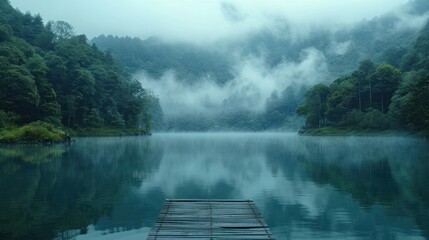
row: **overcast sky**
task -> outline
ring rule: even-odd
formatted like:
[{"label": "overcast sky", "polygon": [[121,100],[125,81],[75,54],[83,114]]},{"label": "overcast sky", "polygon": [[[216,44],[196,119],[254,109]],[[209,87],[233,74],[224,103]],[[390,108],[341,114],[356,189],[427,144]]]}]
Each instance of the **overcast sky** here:
[{"label": "overcast sky", "polygon": [[292,22],[307,26],[311,24],[325,24],[352,23],[364,19],[369,19],[398,8],[409,0],[119,0],[29,0],[10,0],[12,5],[24,12],[29,11],[34,14],[40,13],[45,21],[52,20],[63,20],[72,24],[75,28],[76,32],[85,34],[90,38],[102,34],[125,35],[146,38],[150,36],[156,36],[169,40],[181,40],[199,42],[215,41],[227,37],[238,36],[250,31],[275,24],[276,21],[286,19]]}]

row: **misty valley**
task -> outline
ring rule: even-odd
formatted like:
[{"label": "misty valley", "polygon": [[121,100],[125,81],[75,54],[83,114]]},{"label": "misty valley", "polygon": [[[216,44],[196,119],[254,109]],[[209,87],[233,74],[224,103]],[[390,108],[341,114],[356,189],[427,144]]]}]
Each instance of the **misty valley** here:
[{"label": "misty valley", "polygon": [[[11,240],[104,239],[150,239],[150,233],[167,214],[162,210],[165,199],[194,199],[253,200],[261,216],[276,239],[429,239],[429,26],[429,0],[310,0],[266,1],[218,0],[100,1],[52,1],[0,0],[0,239]],[[189,239],[188,226],[168,234],[169,239]],[[231,229],[220,228],[235,239],[244,239]],[[195,211],[192,222],[199,223]],[[214,228],[211,222],[210,235]]]}]

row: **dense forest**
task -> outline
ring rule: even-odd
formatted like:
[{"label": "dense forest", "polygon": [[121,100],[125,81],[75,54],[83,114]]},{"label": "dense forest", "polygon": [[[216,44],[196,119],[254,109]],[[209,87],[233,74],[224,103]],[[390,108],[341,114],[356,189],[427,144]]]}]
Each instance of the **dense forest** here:
[{"label": "dense forest", "polygon": [[109,36],[101,35],[91,40],[96,46],[103,50],[110,52],[115,56],[126,66],[133,72],[135,72],[143,69],[153,77],[158,78],[162,76],[167,71],[171,69],[175,70],[180,80],[190,83],[207,76],[211,76],[220,84],[227,82],[233,78],[231,66],[233,65],[232,57],[225,54],[221,51],[213,51],[207,48],[194,46],[194,45],[183,43],[173,43],[167,44],[160,39],[153,37],[143,40],[139,38],[123,37],[108,35]]},{"label": "dense forest", "polygon": [[[388,13],[368,20],[364,20],[350,27],[341,28],[334,31],[324,28],[311,28],[305,38],[293,37],[292,26],[287,22],[282,22],[277,29],[263,29],[244,37],[238,41],[228,40],[208,46],[201,46],[188,43],[172,43],[153,37],[143,40],[137,38],[102,35],[91,40],[97,47],[110,53],[117,58],[135,74],[142,70],[157,81],[161,81],[164,74],[171,70],[175,72],[175,79],[189,89],[202,82],[211,81],[222,89],[236,82],[239,74],[237,70],[242,63],[255,57],[262,57],[267,65],[267,71],[273,71],[284,63],[298,63],[308,49],[314,49],[322,55],[326,65],[326,72],[316,72],[311,79],[303,79],[301,72],[293,76],[289,83],[278,87],[268,98],[263,99],[265,107],[262,111],[240,108],[238,102],[248,101],[239,95],[248,89],[241,89],[224,100],[222,106],[216,109],[210,109],[209,113],[199,112],[178,114],[166,116],[164,123],[160,128],[169,131],[263,130],[278,129],[298,129],[304,124],[296,114],[296,109],[305,99],[305,92],[316,82],[323,83],[319,87],[331,84],[333,79],[340,78],[331,85],[338,91],[326,113],[321,114],[321,126],[332,126],[341,127],[352,124],[344,122],[355,120],[361,123],[361,129],[385,129],[394,126],[404,128],[408,124],[403,120],[392,122],[393,115],[388,114],[392,97],[401,98],[394,93],[402,85],[403,73],[410,71],[416,60],[417,49],[411,50],[420,33],[420,28],[413,26],[404,27],[404,17],[394,13]],[[429,9],[428,1],[417,0],[408,2],[403,11],[410,16],[423,16]],[[370,114],[382,127],[375,127],[373,122],[363,121],[364,117],[358,118],[348,111],[353,109]],[[320,126],[313,113],[308,116],[306,127],[311,128]],[[297,112],[305,117],[306,113],[302,105]],[[363,83],[371,79],[371,87]],[[388,79],[384,74],[391,74],[392,79]],[[351,76],[343,76],[352,72]],[[394,104],[400,104],[395,99]],[[378,110],[381,114],[371,110]]]},{"label": "dense forest", "polygon": [[[197,46],[187,43],[168,43],[154,37],[144,40],[137,38],[100,35],[90,41],[98,47],[110,53],[116,57],[132,72],[144,71],[154,78],[159,78],[169,70],[174,70],[178,81],[190,88],[202,81],[209,79],[221,87],[234,81],[234,69],[237,59],[230,53],[226,52],[222,47],[214,48]],[[215,131],[222,130],[245,131],[257,131],[269,129],[280,129],[287,130],[300,128],[301,122],[296,116],[295,109],[301,102],[308,87],[304,84],[296,83],[285,87],[275,92],[266,100],[264,110],[260,112],[240,108],[235,106],[237,102],[244,101],[237,96],[233,96],[225,100],[221,109],[214,109],[209,113],[203,113],[176,115],[164,118],[157,118],[158,114],[152,114],[155,118],[156,128],[168,131]],[[257,49],[250,49],[250,42],[254,42],[256,36],[252,36],[245,47],[228,46],[235,49],[240,49],[244,55],[256,54]],[[262,40],[256,44],[262,46],[269,43]],[[288,51],[296,47],[288,45]],[[260,33],[264,35],[274,37],[266,33]],[[278,45],[273,45],[272,48],[277,49]],[[272,58],[276,58],[273,54]]]},{"label": "dense forest", "polygon": [[24,14],[13,8],[7,0],[0,0],[0,127],[15,125],[21,125],[36,121],[42,121],[58,126],[62,126],[72,129],[95,128],[130,129],[142,128],[148,132],[151,128],[150,111],[151,105],[156,105],[158,101],[151,92],[145,90],[138,81],[133,79],[126,69],[108,53],[101,52],[95,45],[90,46],[85,35],[75,35],[73,28],[70,24],[60,21],[44,23],[40,15]]},{"label": "dense forest", "polygon": [[[247,131],[299,129],[305,122],[305,129],[333,127],[361,130],[375,130],[398,129],[419,132],[428,128],[427,100],[423,97],[427,88],[427,41],[429,33],[428,25],[422,31],[414,26],[398,28],[404,20],[401,16],[390,13],[335,31],[316,28],[309,30],[308,36],[297,40],[292,37],[291,25],[283,21],[277,29],[265,29],[250,34],[237,41],[228,41],[207,46],[167,42],[154,37],[143,40],[137,38],[102,35],[89,41],[85,35],[76,35],[71,25],[62,21],[44,23],[40,15],[25,14],[13,8],[7,0],[0,0],[0,127],[22,125],[37,121],[41,121],[71,129],[132,129],[176,131],[194,131],[243,130]],[[308,48],[318,52],[326,66],[323,72],[315,72],[311,79],[303,77],[301,72],[294,73],[288,83],[278,87],[262,100],[263,109],[242,108],[242,103],[248,101],[247,95],[253,86],[249,85],[236,89],[216,107],[207,107],[205,112],[194,111],[191,106],[183,106],[185,110],[165,117],[160,102],[166,99],[159,99],[150,89],[144,89],[134,75],[142,71],[158,82],[168,71],[174,71],[175,80],[191,91],[194,87],[206,82],[213,82],[221,91],[235,83],[240,76],[238,70],[243,61],[263,56],[266,71],[274,71],[287,63],[299,64]],[[405,13],[414,16],[424,16],[429,7],[426,1],[417,0],[407,3]],[[183,97],[178,89],[168,97],[173,99]]]},{"label": "dense forest", "polygon": [[339,78],[329,85],[323,84],[318,84],[312,87],[305,95],[305,102],[297,108],[298,113],[306,117],[306,128],[312,129],[326,127],[379,130],[394,129],[407,130],[427,135],[429,127],[429,102],[427,97],[429,93],[429,22],[421,32],[414,44],[403,57],[399,59],[399,68],[386,63],[377,65],[369,60],[362,61],[358,69],[348,75]]}]

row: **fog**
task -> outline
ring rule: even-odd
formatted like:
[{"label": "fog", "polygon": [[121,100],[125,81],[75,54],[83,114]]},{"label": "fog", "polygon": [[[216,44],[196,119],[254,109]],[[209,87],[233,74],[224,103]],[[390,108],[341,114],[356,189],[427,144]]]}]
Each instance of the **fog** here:
[{"label": "fog", "polygon": [[71,23],[75,28],[77,32],[86,34],[90,38],[103,34],[110,34],[122,36],[134,36],[145,38],[152,36],[157,36],[169,40],[175,40],[205,43],[226,38],[239,37],[246,33],[272,25],[275,25],[278,20],[287,20],[299,25],[299,29],[311,24],[332,25],[354,23],[363,19],[369,19],[400,7],[408,0],[350,0],[346,1],[330,0],[295,0],[281,1],[273,0],[267,1],[259,0],[255,1],[241,0],[214,0],[210,1],[190,0],[179,1],[169,0],[125,0],[121,1],[107,0],[76,1],[58,0],[40,0],[36,1],[20,0],[11,0],[12,5],[25,12],[40,13],[46,20],[63,20]]},{"label": "fog", "polygon": [[[141,82],[144,88],[151,89],[160,99],[160,104],[166,116],[201,114],[215,114],[228,108],[262,113],[269,97],[281,92],[290,85],[303,85],[310,86],[320,82],[329,82],[355,68],[352,63],[343,70],[333,69],[332,61],[341,62],[341,57],[346,55],[354,48],[356,54],[361,54],[360,48],[367,43],[356,43],[351,36],[341,39],[337,35],[350,35],[350,31],[377,19],[391,17],[396,19],[393,27],[387,28],[383,26],[374,31],[382,39],[387,34],[414,29],[416,33],[427,21],[428,15],[415,15],[410,8],[413,1],[403,0],[300,0],[278,1],[218,0],[209,1],[193,0],[178,1],[166,0],[153,1],[129,0],[120,1],[106,0],[79,1],[51,0],[30,1],[26,0],[11,0],[12,5],[22,10],[41,14],[45,20],[66,20],[74,26],[76,32],[86,34],[90,39],[101,34],[138,37],[144,39],[155,36],[166,44],[189,44],[208,51],[220,52],[232,59],[230,70],[232,77],[222,85],[209,74],[190,83],[179,78],[175,68],[164,72],[161,77],[150,76],[143,68],[133,74]],[[253,39],[265,33],[270,35],[277,45],[262,45]],[[328,43],[323,49],[310,41],[319,33]],[[273,61],[273,53],[278,56],[281,60]],[[250,51],[244,49],[246,44],[254,49]],[[290,47],[281,49],[284,44]]]},{"label": "fog", "polygon": [[[234,79],[221,86],[208,77],[192,85],[177,80],[174,70],[168,71],[159,79],[152,78],[143,71],[136,74],[136,78],[140,80],[143,86],[156,90],[156,94],[160,97],[162,108],[166,110],[166,115],[174,115],[198,113],[209,114],[229,107],[237,109],[260,112],[264,109],[266,100],[274,92],[281,91],[287,86],[293,84],[301,84],[310,85],[324,80],[328,74],[326,60],[323,53],[313,48],[309,48],[302,51],[300,58],[295,61],[284,61],[272,68],[265,61],[265,57],[256,57],[252,56],[242,57],[236,57],[236,65],[233,70]],[[341,50],[345,52],[343,44],[341,44]]]}]

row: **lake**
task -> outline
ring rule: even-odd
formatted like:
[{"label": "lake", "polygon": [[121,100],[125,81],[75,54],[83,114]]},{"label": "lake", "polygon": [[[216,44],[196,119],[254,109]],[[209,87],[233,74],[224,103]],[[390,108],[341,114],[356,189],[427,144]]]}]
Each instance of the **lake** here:
[{"label": "lake", "polygon": [[75,142],[67,145],[0,145],[0,239],[140,239],[145,239],[155,221],[165,198],[240,199],[253,199],[277,239],[429,239],[429,142],[423,139],[406,137],[306,137],[282,133],[219,133],[189,134],[155,134],[150,137],[77,138]]}]

